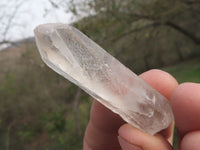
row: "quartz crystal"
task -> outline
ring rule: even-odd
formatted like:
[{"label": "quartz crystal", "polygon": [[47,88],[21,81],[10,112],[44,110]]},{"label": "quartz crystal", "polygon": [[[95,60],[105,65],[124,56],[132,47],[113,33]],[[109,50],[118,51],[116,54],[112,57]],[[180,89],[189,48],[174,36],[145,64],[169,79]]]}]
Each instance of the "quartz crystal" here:
[{"label": "quartz crystal", "polygon": [[77,85],[97,100],[108,108],[122,117],[127,122],[137,128],[150,134],[154,134],[163,129],[167,128],[174,119],[171,107],[167,99],[159,93],[135,74],[93,41],[74,27],[59,23],[50,23],[48,24],[39,25],[34,31],[38,48],[44,62],[55,71],[64,77]]}]

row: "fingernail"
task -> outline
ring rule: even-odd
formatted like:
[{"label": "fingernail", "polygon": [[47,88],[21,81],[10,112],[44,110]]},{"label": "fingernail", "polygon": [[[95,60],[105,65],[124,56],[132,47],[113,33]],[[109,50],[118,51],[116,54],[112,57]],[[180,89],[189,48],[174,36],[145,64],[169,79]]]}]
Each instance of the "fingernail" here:
[{"label": "fingernail", "polygon": [[118,140],[122,149],[123,150],[143,150],[143,149],[135,145],[128,143],[128,141],[124,140],[122,137],[118,136]]}]

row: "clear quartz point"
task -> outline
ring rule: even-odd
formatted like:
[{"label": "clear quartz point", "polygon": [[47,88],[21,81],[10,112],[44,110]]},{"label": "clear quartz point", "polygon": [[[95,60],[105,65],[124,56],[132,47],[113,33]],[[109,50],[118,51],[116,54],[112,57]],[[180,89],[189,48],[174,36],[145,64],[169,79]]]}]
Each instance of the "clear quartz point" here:
[{"label": "clear quartz point", "polygon": [[135,74],[93,41],[74,27],[59,23],[51,23],[47,24],[39,25],[34,31],[37,45],[43,61],[52,69],[64,77],[77,85],[108,108],[122,117],[127,122],[135,127],[144,131],[150,134],[154,134],[163,129],[167,128],[174,119],[171,107],[167,99],[150,86]]}]

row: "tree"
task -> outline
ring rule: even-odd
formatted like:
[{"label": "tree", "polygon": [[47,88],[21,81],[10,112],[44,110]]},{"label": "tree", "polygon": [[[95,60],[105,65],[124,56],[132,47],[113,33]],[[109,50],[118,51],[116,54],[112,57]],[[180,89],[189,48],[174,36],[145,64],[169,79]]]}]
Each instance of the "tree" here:
[{"label": "tree", "polygon": [[[152,0],[150,1],[142,0],[86,0],[82,1],[76,0],[71,0],[68,4],[68,9],[80,18],[83,16],[89,16],[73,24],[106,49],[111,51],[110,52],[131,68],[135,64],[140,66],[140,72],[151,68],[166,65],[192,57],[199,53],[200,41],[200,35],[198,31],[200,30],[200,4],[199,0]],[[140,64],[136,62],[141,62]]]},{"label": "tree", "polygon": [[[102,1],[96,0],[86,0],[85,5],[76,5],[78,4],[77,0],[72,0],[71,8],[75,13],[86,11],[90,14],[91,10],[97,14],[105,13],[109,17],[113,17],[121,21],[124,21],[130,24],[139,20],[144,20],[152,22],[146,26],[148,27],[161,26],[168,26],[181,33],[191,39],[195,44],[200,44],[200,38],[195,31],[191,27],[191,22],[199,27],[199,22],[200,10],[199,12],[200,5],[200,1],[196,0],[186,0],[182,1],[178,0],[171,0],[167,1],[163,0],[154,0],[150,1],[140,0],[100,0]],[[83,6],[85,7],[86,3],[88,6],[84,9],[79,7]],[[120,37],[123,37],[127,33],[123,33]],[[134,30],[130,30],[128,33],[134,32]],[[90,8],[89,12],[87,7],[91,7]],[[144,28],[144,26],[141,27]]]},{"label": "tree", "polygon": [[2,1],[0,5],[1,9],[0,18],[1,19],[0,34],[1,35],[0,38],[0,46],[4,45],[5,44],[12,44],[16,43],[11,39],[8,36],[10,29],[14,27],[15,26],[17,26],[16,18],[20,9],[20,8],[24,2],[23,0],[17,0],[13,1],[8,1],[3,3]]}]

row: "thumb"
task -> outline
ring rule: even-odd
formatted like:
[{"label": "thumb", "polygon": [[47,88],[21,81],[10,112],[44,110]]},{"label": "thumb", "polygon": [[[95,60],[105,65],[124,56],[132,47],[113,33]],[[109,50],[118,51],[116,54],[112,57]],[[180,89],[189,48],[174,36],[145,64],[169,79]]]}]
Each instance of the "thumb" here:
[{"label": "thumb", "polygon": [[119,132],[118,130],[119,135],[118,139],[121,146],[123,150],[162,150],[170,150],[174,149],[172,147],[164,137],[159,134],[153,135],[151,135],[140,130],[128,124],[124,124],[124,125],[120,127]]}]

